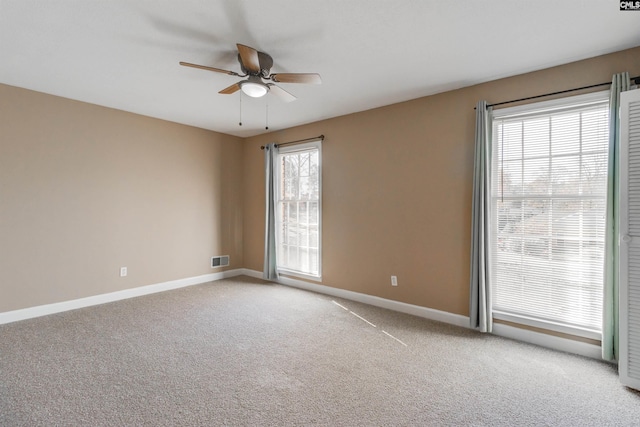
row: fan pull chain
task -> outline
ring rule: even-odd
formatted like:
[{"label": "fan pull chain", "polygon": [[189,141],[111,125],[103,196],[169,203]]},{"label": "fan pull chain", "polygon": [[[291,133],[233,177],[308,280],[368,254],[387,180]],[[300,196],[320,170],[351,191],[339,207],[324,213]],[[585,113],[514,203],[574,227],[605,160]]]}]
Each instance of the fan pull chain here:
[{"label": "fan pull chain", "polygon": [[239,101],[239,126],[242,126],[242,92],[240,92]]},{"label": "fan pull chain", "polygon": [[269,106],[268,99],[266,101],[266,114],[265,129],[267,130],[269,129],[268,125],[268,121],[269,117],[268,114],[269,110]]}]

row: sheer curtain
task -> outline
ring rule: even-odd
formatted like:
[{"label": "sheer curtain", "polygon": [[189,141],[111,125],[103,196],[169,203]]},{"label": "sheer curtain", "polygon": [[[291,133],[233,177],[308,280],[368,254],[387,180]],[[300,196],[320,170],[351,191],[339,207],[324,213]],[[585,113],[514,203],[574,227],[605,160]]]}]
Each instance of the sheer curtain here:
[{"label": "sheer curtain", "polygon": [[483,332],[492,332],[491,299],[489,277],[489,239],[488,235],[490,218],[489,214],[490,202],[489,192],[490,184],[490,124],[491,108],[487,108],[487,101],[478,101],[476,108],[475,151],[472,210],[471,268],[470,281],[470,326]]},{"label": "sheer curtain", "polygon": [[276,231],[277,187],[277,165],[279,149],[275,143],[270,143],[265,148],[265,209],[265,241],[263,278],[267,280],[274,280],[278,279],[276,252]]},{"label": "sheer curtain", "polygon": [[604,286],[603,307],[602,356],[604,360],[615,361],[618,357],[619,327],[618,323],[619,315],[619,295],[618,291],[619,275],[618,267],[619,263],[618,235],[619,223],[618,211],[619,205],[619,194],[620,134],[620,120],[619,116],[620,100],[620,93],[630,88],[630,80],[628,72],[613,75],[610,91],[608,171],[607,184],[607,194],[605,244]]}]

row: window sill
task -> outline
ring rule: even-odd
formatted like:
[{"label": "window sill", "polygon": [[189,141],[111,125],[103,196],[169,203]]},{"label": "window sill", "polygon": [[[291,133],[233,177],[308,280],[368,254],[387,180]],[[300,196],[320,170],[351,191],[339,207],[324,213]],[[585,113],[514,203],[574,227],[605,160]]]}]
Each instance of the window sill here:
[{"label": "window sill", "polygon": [[557,323],[548,321],[544,321],[537,319],[525,316],[501,312],[499,311],[493,311],[493,318],[516,324],[519,324],[544,330],[547,330],[592,340],[601,341],[602,335],[600,331],[591,330]]},{"label": "window sill", "polygon": [[320,282],[322,281],[322,277],[318,275],[319,276],[304,273],[296,271],[283,269],[278,269],[278,273],[279,275],[296,277],[296,278],[305,279],[311,281]]}]

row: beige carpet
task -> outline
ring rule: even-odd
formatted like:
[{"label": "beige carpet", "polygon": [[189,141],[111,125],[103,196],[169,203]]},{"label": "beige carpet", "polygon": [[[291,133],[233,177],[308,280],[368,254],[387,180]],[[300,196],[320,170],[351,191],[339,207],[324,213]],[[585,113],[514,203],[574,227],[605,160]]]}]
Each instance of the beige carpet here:
[{"label": "beige carpet", "polygon": [[220,425],[279,426],[640,426],[640,394],[621,386],[614,366],[597,361],[557,352],[369,306],[241,277],[0,326],[0,426],[216,426]]}]

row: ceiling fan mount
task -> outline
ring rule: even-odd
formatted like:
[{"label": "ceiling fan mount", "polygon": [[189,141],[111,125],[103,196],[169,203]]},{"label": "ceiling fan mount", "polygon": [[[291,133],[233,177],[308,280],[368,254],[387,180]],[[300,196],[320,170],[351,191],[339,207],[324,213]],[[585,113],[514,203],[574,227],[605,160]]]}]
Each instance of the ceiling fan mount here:
[{"label": "ceiling fan mount", "polygon": [[268,80],[279,83],[296,83],[317,84],[321,84],[321,78],[319,74],[315,73],[277,73],[271,74],[271,69],[273,65],[273,59],[269,54],[262,52],[248,46],[237,44],[238,52],[238,59],[242,74],[227,70],[206,66],[184,62],[180,62],[180,65],[226,74],[238,77],[247,77],[247,79],[236,83],[218,92],[221,94],[231,94],[241,90],[246,94],[252,97],[261,97],[270,92],[274,94],[287,103],[297,98],[274,83],[267,83],[263,80]]}]

